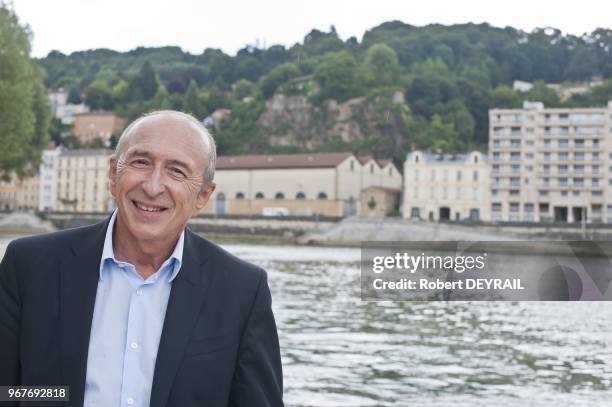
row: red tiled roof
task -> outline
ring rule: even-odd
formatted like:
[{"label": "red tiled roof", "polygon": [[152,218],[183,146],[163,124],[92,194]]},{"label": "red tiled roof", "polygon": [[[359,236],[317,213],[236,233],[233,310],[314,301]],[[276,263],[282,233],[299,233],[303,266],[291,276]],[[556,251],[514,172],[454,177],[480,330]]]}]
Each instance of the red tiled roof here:
[{"label": "red tiled roof", "polygon": [[323,153],[301,154],[284,154],[225,156],[218,156],[216,169],[242,169],[257,168],[261,169],[268,168],[302,168],[325,167],[335,167],[341,163],[349,157],[354,155],[349,152],[341,153]]}]

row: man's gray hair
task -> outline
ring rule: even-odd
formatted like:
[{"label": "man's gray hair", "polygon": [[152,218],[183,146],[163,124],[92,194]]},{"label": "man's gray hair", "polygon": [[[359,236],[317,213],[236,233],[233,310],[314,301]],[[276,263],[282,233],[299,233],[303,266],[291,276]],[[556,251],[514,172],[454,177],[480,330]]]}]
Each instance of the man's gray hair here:
[{"label": "man's gray hair", "polygon": [[197,127],[207,145],[208,152],[207,162],[203,176],[204,187],[213,181],[216,165],[216,144],[214,139],[206,127],[198,120],[192,116],[184,112],[169,110],[160,110],[147,113],[135,120],[122,132],[115,149],[115,156],[118,157],[122,151],[123,145],[127,135],[131,132],[134,127],[145,119],[157,115],[168,114],[186,120]]}]

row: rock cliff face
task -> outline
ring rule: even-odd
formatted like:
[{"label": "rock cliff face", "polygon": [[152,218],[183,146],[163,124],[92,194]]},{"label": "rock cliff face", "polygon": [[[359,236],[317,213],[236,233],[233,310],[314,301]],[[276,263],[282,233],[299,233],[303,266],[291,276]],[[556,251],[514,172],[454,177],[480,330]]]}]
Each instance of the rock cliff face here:
[{"label": "rock cliff face", "polygon": [[291,96],[276,94],[266,102],[266,109],[259,118],[257,124],[260,133],[271,145],[282,146],[295,146],[308,150],[331,144],[336,145],[357,143],[371,136],[379,136],[390,137],[391,145],[400,142],[405,132],[405,115],[410,112],[400,91],[392,95],[369,98],[364,97],[354,98],[342,103],[331,100],[326,102],[321,106],[313,106],[305,96]]}]

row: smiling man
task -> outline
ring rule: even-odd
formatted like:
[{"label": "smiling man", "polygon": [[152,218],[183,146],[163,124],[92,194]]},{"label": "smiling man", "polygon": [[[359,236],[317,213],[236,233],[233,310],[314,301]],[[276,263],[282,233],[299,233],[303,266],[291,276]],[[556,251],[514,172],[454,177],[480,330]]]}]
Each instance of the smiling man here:
[{"label": "smiling man", "polygon": [[214,175],[216,156],[214,140],[196,119],[180,112],[163,111],[152,113],[135,121],[125,130],[111,159],[109,173],[110,189],[118,208],[105,222],[96,225],[12,241],[0,265],[0,385],[70,385],[70,406],[181,406],[282,406],[282,374],[278,340],[266,275],[260,268],[240,260],[186,228],[188,220],[204,207],[215,188]]}]

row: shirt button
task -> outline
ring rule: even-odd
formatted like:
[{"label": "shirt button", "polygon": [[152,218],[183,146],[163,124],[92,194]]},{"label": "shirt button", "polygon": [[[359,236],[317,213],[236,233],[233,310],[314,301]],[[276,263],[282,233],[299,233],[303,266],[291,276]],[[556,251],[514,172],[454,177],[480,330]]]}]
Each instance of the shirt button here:
[{"label": "shirt button", "polygon": [[130,397],[129,399],[128,397],[126,401],[128,405],[133,405],[134,403],[134,399]]},{"label": "shirt button", "polygon": [[136,293],[138,296],[142,295],[142,289],[138,289],[137,288]]},{"label": "shirt button", "polygon": [[136,349],[138,348],[138,344],[136,342],[132,342],[130,345],[130,346],[132,349]]}]

